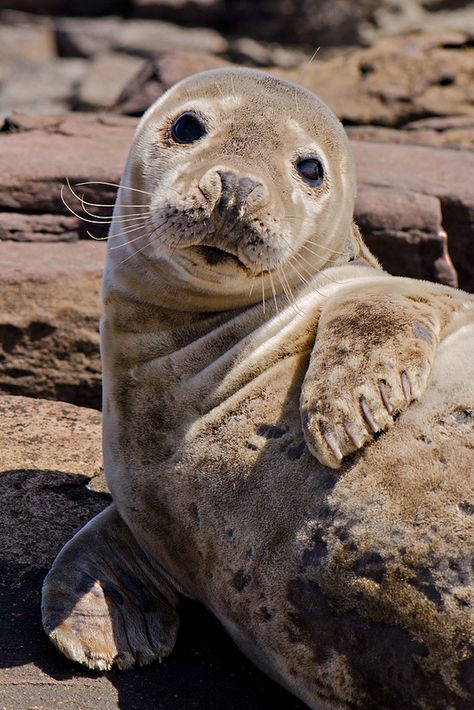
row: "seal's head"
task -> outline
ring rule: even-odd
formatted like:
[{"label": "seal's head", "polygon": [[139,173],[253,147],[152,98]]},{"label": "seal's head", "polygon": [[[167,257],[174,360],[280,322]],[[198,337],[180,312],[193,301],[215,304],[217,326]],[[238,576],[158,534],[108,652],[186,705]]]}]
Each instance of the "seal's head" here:
[{"label": "seal's head", "polygon": [[[258,293],[287,290],[321,269],[349,258],[353,249],[351,231],[355,188],[354,167],[347,138],[339,121],[321,100],[304,88],[262,72],[245,69],[221,69],[195,75],[175,85],[146,112],[137,129],[115,211],[124,221],[116,221],[110,235],[127,251],[127,270],[146,260],[148,267],[161,274],[160,292],[167,291],[165,301],[189,299],[189,309],[212,310],[246,305],[260,299]],[[142,238],[126,229],[126,216],[137,199],[148,208]],[[259,280],[258,288],[252,289],[256,276]],[[163,288],[163,278],[173,292]]]}]

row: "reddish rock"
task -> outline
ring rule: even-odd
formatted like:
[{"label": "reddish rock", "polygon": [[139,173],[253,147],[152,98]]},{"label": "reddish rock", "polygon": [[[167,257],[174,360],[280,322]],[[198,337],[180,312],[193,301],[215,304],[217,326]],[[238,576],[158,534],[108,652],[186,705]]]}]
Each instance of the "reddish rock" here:
[{"label": "reddish rock", "polygon": [[289,70],[282,69],[277,73],[302,84],[319,95],[333,109],[340,119],[350,124],[375,124],[392,127],[397,127],[414,120],[433,116],[474,115],[474,49],[469,42],[469,36],[461,33],[440,33],[436,34],[419,34],[381,39],[372,47],[339,54],[329,59],[318,58],[295,69]]},{"label": "reddish rock", "polygon": [[458,274],[460,287],[470,291],[474,291],[474,197],[461,199],[454,194],[443,198],[443,219],[446,225],[449,225],[449,234],[456,235],[449,243],[449,249],[453,262],[456,266]]},{"label": "reddish rock", "polygon": [[109,17],[93,19],[71,18],[59,18],[56,22],[56,35],[59,51],[62,56],[90,57],[111,51],[115,51],[146,58],[152,57],[161,52],[179,49],[183,47],[193,50],[216,53],[225,52],[229,46],[227,40],[217,32],[204,26],[183,28],[177,24],[152,20],[132,19],[125,20],[118,17]]},{"label": "reddish rock", "polygon": [[[0,481],[6,471],[26,470],[31,472],[66,471],[70,474],[77,476],[78,484],[86,478],[90,481],[100,476],[103,484],[95,483],[96,490],[100,487],[105,493],[106,489],[102,474],[101,415],[97,410],[79,407],[63,402],[54,402],[46,400],[0,394]],[[29,554],[31,547],[23,545],[23,554]],[[1,505],[3,523],[7,506]],[[47,564],[49,560],[45,559],[42,563]],[[9,539],[13,541],[13,534]]]},{"label": "reddish rock", "polygon": [[12,24],[5,22],[4,18],[0,18],[0,62],[3,66],[19,62],[41,62],[52,60],[55,56],[56,52],[52,22],[34,23],[26,22],[19,24]]},{"label": "reddish rock", "polygon": [[78,237],[78,220],[74,216],[43,214],[36,215],[11,212],[0,212],[0,241],[5,241],[9,240],[18,241],[52,242],[55,241],[75,241]]},{"label": "reddish rock", "polygon": [[86,70],[86,62],[82,59],[71,59],[63,60],[55,58],[47,62],[18,62],[11,74],[2,83],[0,90],[0,113],[11,112],[13,107],[20,112],[39,113],[59,113],[66,110],[73,95],[76,85]]},{"label": "reddish rock", "polygon": [[448,253],[447,236],[442,226],[440,202],[437,198],[392,188],[363,187],[358,192],[355,215],[365,240],[372,252],[389,272],[396,275],[432,280],[453,286],[457,286],[457,275]]},{"label": "reddish rock", "polygon": [[[470,176],[474,175],[474,154],[445,149],[441,150],[422,146],[394,145],[380,145],[375,143],[354,141],[352,142],[357,167],[359,188],[369,187],[389,188],[438,198],[441,208],[441,224],[448,237],[448,249],[459,278],[459,286],[467,290],[474,291],[472,260],[474,227],[474,184]],[[370,240],[368,229],[365,233]],[[398,219],[406,219],[400,215]]]},{"label": "reddish rock", "polygon": [[145,18],[149,18],[172,21],[183,25],[214,26],[221,21],[225,11],[225,0],[134,0],[134,15]]},{"label": "reddish rock", "polygon": [[87,69],[78,89],[74,99],[75,108],[82,110],[109,109],[115,105],[124,85],[133,79],[142,66],[144,60],[121,52],[110,52],[101,52],[89,62]]},{"label": "reddish rock", "polygon": [[117,101],[117,109],[120,113],[138,116],[142,114],[164,91],[182,79],[194,73],[226,66],[232,66],[229,62],[214,55],[195,51],[176,51],[166,53],[146,63],[137,75],[123,90]]},{"label": "reddish rock", "polygon": [[83,241],[67,244],[31,244],[11,242],[0,242],[0,391],[66,401],[99,408],[101,403],[101,386],[98,327],[100,312],[99,292],[105,252],[105,244]]},{"label": "reddish rock", "polygon": [[438,118],[423,119],[406,124],[402,129],[394,129],[378,126],[348,126],[346,130],[350,138],[356,140],[371,141],[381,143],[399,143],[451,148],[455,150],[474,151],[474,117],[466,116],[455,116]]},{"label": "reddish rock", "polygon": [[[43,117],[29,118],[25,122],[13,115],[6,124],[11,130],[0,134],[0,211],[9,211],[37,213],[69,214],[61,201],[61,186],[65,186],[67,177],[74,184],[85,181],[101,181],[118,183],[120,178],[129,148],[136,120],[111,114],[86,114],[74,113],[47,119]],[[82,187],[85,197],[97,202],[113,203],[117,188],[104,185]]]}]

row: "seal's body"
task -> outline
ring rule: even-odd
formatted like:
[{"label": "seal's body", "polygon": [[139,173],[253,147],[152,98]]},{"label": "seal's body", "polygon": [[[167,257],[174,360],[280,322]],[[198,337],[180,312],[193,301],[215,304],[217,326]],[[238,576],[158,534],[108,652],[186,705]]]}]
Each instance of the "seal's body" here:
[{"label": "seal's body", "polygon": [[[464,292],[425,282],[391,277],[381,271],[352,224],[354,185],[352,160],[342,128],[322,102],[301,88],[248,69],[202,73],[177,85],[149,110],[138,127],[116,207],[104,282],[104,316],[101,329],[104,371],[104,459],[114,504],[85,527],[62,551],[44,583],[43,621],[50,638],[69,656],[94,668],[127,667],[169,654],[173,647],[178,624],[176,604],[178,592],[201,601],[218,616],[241,648],[264,670],[313,707],[472,707],[473,698],[473,638],[474,444],[474,299]],[[147,208],[138,239],[129,232],[131,203]]]}]

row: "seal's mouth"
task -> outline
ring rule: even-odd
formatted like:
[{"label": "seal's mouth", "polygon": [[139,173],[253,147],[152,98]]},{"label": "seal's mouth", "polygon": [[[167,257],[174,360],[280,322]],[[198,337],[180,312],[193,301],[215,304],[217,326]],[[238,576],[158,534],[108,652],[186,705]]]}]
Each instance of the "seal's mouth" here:
[{"label": "seal's mouth", "polygon": [[187,247],[199,255],[210,266],[218,265],[231,260],[243,268],[246,268],[245,264],[234,254],[213,246],[199,245],[200,246]]}]

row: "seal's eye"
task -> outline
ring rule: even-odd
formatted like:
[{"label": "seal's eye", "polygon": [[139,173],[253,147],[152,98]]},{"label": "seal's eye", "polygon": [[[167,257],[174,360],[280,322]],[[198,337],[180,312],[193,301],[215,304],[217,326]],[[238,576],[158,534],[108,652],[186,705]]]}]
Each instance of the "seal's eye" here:
[{"label": "seal's eye", "polygon": [[206,131],[204,125],[199,117],[192,113],[186,112],[174,120],[171,127],[171,135],[174,140],[179,143],[193,143],[202,137]]},{"label": "seal's eye", "polygon": [[322,184],[324,177],[324,169],[321,161],[316,158],[305,158],[297,161],[296,166],[297,171],[306,182],[313,186],[318,186]]}]

